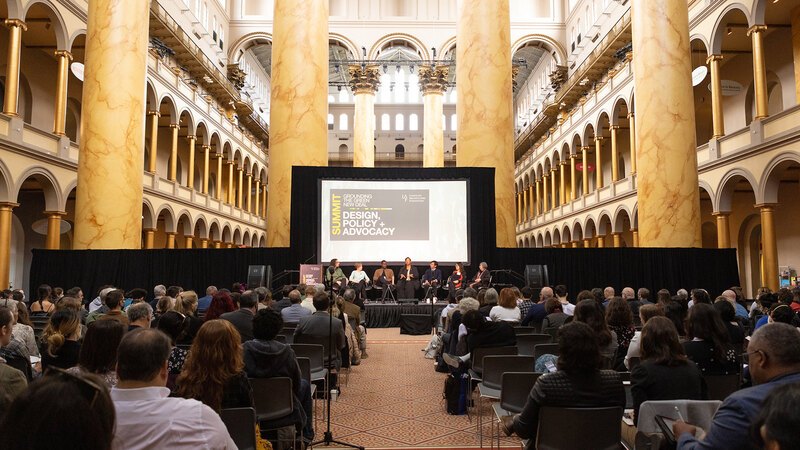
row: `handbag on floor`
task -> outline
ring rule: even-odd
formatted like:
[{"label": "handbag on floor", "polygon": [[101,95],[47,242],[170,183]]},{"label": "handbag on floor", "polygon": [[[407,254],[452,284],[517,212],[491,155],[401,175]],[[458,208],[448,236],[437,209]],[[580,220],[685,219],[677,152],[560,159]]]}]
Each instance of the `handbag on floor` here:
[{"label": "handbag on floor", "polygon": [[466,374],[451,374],[445,379],[444,391],[443,395],[445,399],[447,413],[453,415],[464,415],[467,411],[467,397],[469,382],[469,376]]}]

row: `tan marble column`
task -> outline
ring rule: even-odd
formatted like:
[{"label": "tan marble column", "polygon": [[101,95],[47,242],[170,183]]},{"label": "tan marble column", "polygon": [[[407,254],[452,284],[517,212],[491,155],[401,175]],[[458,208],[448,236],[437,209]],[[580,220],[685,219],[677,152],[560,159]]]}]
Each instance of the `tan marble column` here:
[{"label": "tan marble column", "polygon": [[424,66],[419,69],[419,84],[423,94],[424,112],[423,167],[444,167],[443,120],[443,95],[448,86],[447,79],[449,72],[449,67]]},{"label": "tan marble column", "polygon": [[524,220],[528,220],[531,218],[528,212],[529,210],[529,196],[528,191],[526,188],[523,192],[523,199],[522,199],[524,207],[523,211],[525,212]]},{"label": "tan marble column", "polygon": [[631,161],[631,174],[633,175],[637,173],[637,158],[636,135],[635,116],[633,112],[628,114],[629,124],[629,139],[631,154],[630,153]]},{"label": "tan marble column", "polygon": [[256,179],[255,184],[255,197],[254,212],[257,217],[261,217],[262,213],[261,208],[260,195],[261,187],[261,183],[260,179]]},{"label": "tan marble column", "polygon": [[512,81],[509,0],[462,0],[458,5],[456,60],[459,100],[456,105],[458,122],[457,147],[457,163],[459,167],[495,167],[495,196],[496,242],[498,247],[513,247],[515,242],[514,229],[511,219],[513,208],[513,172],[514,168],[513,141]]},{"label": "tan marble column", "polygon": [[542,206],[542,199],[540,186],[542,181],[538,178],[535,183],[536,187],[535,207],[536,215],[539,215],[545,212]]},{"label": "tan marble column", "polygon": [[0,204],[0,288],[5,289],[9,287],[10,281],[10,266],[11,232],[13,209],[19,205],[15,203],[4,202]]},{"label": "tan marble column", "polygon": [[589,193],[589,185],[588,156],[588,146],[581,146],[582,156],[582,192],[583,196],[587,196]]},{"label": "tan marble column", "polygon": [[579,248],[579,242],[576,240],[571,242],[571,248]]},{"label": "tan marble column", "polygon": [[685,0],[662,0],[658,1],[641,1],[632,3],[632,21],[636,109],[639,125],[637,136],[638,178],[638,226],[641,247],[701,247],[699,198],[693,88],[691,81],[691,69],[688,14]]},{"label": "tan marble column", "polygon": [[595,138],[595,167],[596,183],[595,190],[599,190],[604,187],[603,180],[602,153],[604,136],[597,135]]},{"label": "tan marble column", "polygon": [[716,219],[717,232],[718,248],[730,248],[730,233],[729,220],[730,212],[729,211],[725,212],[718,212],[712,213]]},{"label": "tan marble column", "polygon": [[529,218],[532,219],[536,216],[536,209],[538,205],[536,205],[534,197],[534,184],[530,183],[528,187],[528,191],[529,205],[527,212]]},{"label": "tan marble column", "polygon": [[207,249],[208,247],[209,242],[208,239],[200,238],[199,240],[201,249]]},{"label": "tan marble column", "polygon": [[157,111],[148,111],[147,114],[150,120],[151,125],[150,138],[150,150],[147,168],[147,171],[153,174],[156,173],[158,138],[158,120],[161,114]]},{"label": "tan marble column", "polygon": [[557,174],[556,176],[557,168],[552,166],[551,171],[551,177],[550,175],[551,183],[551,209],[556,209],[557,205],[557,189],[556,191],[557,183]]},{"label": "tan marble column", "polygon": [[154,245],[155,229],[144,229],[144,248],[147,249],[153,249]]},{"label": "tan marble column", "polygon": [[350,65],[349,70],[351,88],[354,94],[355,106],[353,133],[354,144],[353,149],[353,167],[374,167],[375,155],[375,114],[374,110],[375,100],[375,94],[380,84],[379,80],[380,76],[378,66],[370,66]]},{"label": "tan marble column", "polygon": [[235,167],[235,163],[232,159],[225,162],[228,168],[227,193],[227,203],[231,205],[231,206],[235,206],[235,201],[236,197],[234,175]]},{"label": "tan marble column", "polygon": [[175,243],[176,233],[172,232],[167,232],[166,235],[167,239],[166,244],[166,248],[169,249],[174,249],[175,247]]},{"label": "tan marble column", "polygon": [[185,236],[185,239],[184,248],[188,249],[192,249],[193,247],[193,236],[189,235],[191,236]]},{"label": "tan marble column", "polygon": [[65,212],[53,211],[44,211],[47,218],[47,225],[46,244],[45,248],[51,250],[56,250],[60,249],[61,225],[61,218],[67,214]]},{"label": "tan marble column", "polygon": [[187,138],[189,145],[189,162],[188,166],[187,187],[190,189],[194,189],[194,180],[195,164],[196,142],[196,136],[192,135],[188,135]]},{"label": "tan marble column", "polygon": [[796,102],[800,103],[800,5],[791,10],[791,30],[793,54],[796,98]]},{"label": "tan marble column", "polygon": [[621,233],[617,232],[613,233],[612,232],[613,246],[615,248],[619,248],[622,246],[621,239]]},{"label": "tan marble column", "polygon": [[710,66],[711,82],[712,115],[713,133],[713,138],[719,138],[725,135],[724,126],[724,118],[722,104],[722,90],[721,85],[720,62],[723,58],[723,55],[712,55],[707,58],[707,62]]},{"label": "tan marble column", "polygon": [[236,195],[236,205],[239,209],[243,209],[244,205],[243,204],[243,179],[244,169],[241,167],[237,167],[238,177],[238,181],[236,185],[237,186]]},{"label": "tan marble column", "polygon": [[[7,61],[4,98],[3,113],[12,116],[16,116],[18,111],[19,77],[20,68],[21,38],[22,32],[27,30],[27,26],[23,21],[16,19],[6,19],[4,22],[5,26],[9,28],[9,40],[7,54]],[[8,283],[1,285],[5,287]],[[6,277],[9,277],[7,272]]]},{"label": "tan marble column", "polygon": [[275,0],[274,5],[272,37],[272,65],[270,123],[270,168],[267,216],[267,247],[288,247],[290,243],[291,193],[292,165],[327,166],[327,146],[328,142],[327,117],[329,31],[328,26],[329,0]]},{"label": "tan marble column", "polygon": [[755,206],[760,209],[761,225],[762,254],[763,258],[762,277],[762,286],[766,286],[776,292],[779,288],[777,243],[774,219],[775,204],[762,204]]},{"label": "tan marble column", "polygon": [[168,176],[168,181],[176,181],[177,177],[177,170],[178,148],[178,140],[180,127],[180,123],[174,123],[169,125],[171,129],[171,148],[169,169]]},{"label": "tan marble column", "polygon": [[548,175],[543,175],[542,180],[543,189],[542,204],[542,209],[543,213],[549,211],[549,203],[548,188],[549,182]]},{"label": "tan marble column", "polygon": [[765,54],[763,40],[764,35],[767,29],[767,25],[756,25],[748,29],[748,34],[752,39],[754,87],[755,96],[756,112],[755,119],[759,119],[768,117],[768,97],[766,77],[766,71]]},{"label": "tan marble column", "polygon": [[215,158],[217,159],[216,184],[216,199],[221,202],[223,202],[223,185],[222,187],[223,181],[223,155],[220,153],[216,153]]},{"label": "tan marble column", "polygon": [[604,248],[605,246],[605,236],[598,236],[597,239],[597,248]]},{"label": "tan marble column", "polygon": [[639,247],[639,238],[638,231],[637,229],[633,229],[632,231],[633,247]]},{"label": "tan marble column", "polygon": [[520,192],[516,192],[517,213],[516,217],[517,219],[517,223],[518,225],[522,223],[523,222],[522,217],[523,208],[522,201],[522,196]]},{"label": "tan marble column", "polygon": [[67,104],[67,93],[69,69],[70,62],[72,61],[72,56],[70,52],[63,50],[56,50],[54,53],[58,62],[58,68],[56,84],[56,90],[54,114],[54,125],[53,130],[54,134],[62,136],[65,134],[65,125]]},{"label": "tan marble column", "polygon": [[590,248],[591,246],[591,238],[586,238],[584,239],[583,240],[583,247],[586,248]]},{"label": "tan marble column", "polygon": [[145,111],[145,83],[150,11],[148,0],[134,0],[123,2],[111,0],[93,0],[88,3],[88,14],[81,121],[81,135],[78,165],[73,249],[138,249],[141,245],[142,228],[144,123]]},{"label": "tan marble column", "polygon": [[246,175],[247,176],[246,193],[246,208],[245,208],[248,213],[252,213],[252,174],[248,172]]},{"label": "tan marble column", "polygon": [[268,217],[268,210],[267,212],[268,206],[268,185],[263,185],[262,188],[262,215],[263,219]]},{"label": "tan marble column", "polygon": [[618,152],[617,134],[619,127],[619,125],[610,125],[611,149],[612,182],[612,184],[619,181],[619,175]]},{"label": "tan marble column", "polygon": [[211,148],[207,145],[202,145],[203,153],[203,167],[202,190],[202,194],[208,195],[209,191],[210,162],[211,155],[210,154]]},{"label": "tan marble column", "polygon": [[220,241],[214,241],[214,248],[217,249],[221,249],[223,243]]},{"label": "tan marble column", "polygon": [[559,165],[560,188],[559,195],[560,199],[559,200],[559,204],[562,205],[566,204],[566,162],[562,161]]},{"label": "tan marble column", "polygon": [[576,175],[576,163],[577,155],[571,153],[570,158],[570,197],[571,201],[575,201],[577,198],[577,192],[576,188],[577,184]]}]

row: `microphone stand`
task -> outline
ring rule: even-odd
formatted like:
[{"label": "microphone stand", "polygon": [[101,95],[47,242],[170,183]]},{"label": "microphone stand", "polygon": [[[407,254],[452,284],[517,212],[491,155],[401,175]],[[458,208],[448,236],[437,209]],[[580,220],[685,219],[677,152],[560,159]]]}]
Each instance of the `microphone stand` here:
[{"label": "microphone stand", "polygon": [[[323,439],[318,441],[313,442],[308,446],[313,448],[316,445],[324,444],[326,447],[332,444],[361,450],[365,450],[364,447],[340,441],[334,439],[331,429],[331,408],[332,396],[330,391],[325,393],[326,397],[326,410],[327,415],[326,420],[326,431],[324,432]],[[329,340],[328,355],[329,366],[335,367],[333,363],[333,320],[332,312],[335,301],[333,297],[332,282],[330,296],[332,300],[329,306]],[[338,392],[339,374],[337,371],[337,384],[336,388]],[[328,375],[330,376],[330,371]]]}]

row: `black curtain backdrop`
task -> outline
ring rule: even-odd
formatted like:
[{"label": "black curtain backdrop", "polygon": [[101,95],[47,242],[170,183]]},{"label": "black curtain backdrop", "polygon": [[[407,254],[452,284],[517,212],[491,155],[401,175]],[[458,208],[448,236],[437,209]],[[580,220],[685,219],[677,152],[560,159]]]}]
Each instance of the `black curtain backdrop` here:
[{"label": "black curtain backdrop", "polygon": [[[544,264],[548,266],[550,285],[565,284],[573,297],[582,289],[612,286],[619,292],[624,286],[649,288],[653,292],[664,287],[673,293],[680,288],[706,288],[713,297],[730,287],[739,284],[736,249],[681,249],[639,248],[561,249],[495,248],[494,169],[478,168],[401,169],[397,168],[376,169],[321,167],[294,167],[292,186],[291,248],[132,250],[34,250],[30,276],[30,293],[41,283],[67,288],[81,286],[86,296],[95,296],[98,286],[112,284],[126,290],[141,286],[151,292],[156,284],[176,285],[195,290],[202,296],[207,286],[229,287],[235,282],[246,282],[247,265],[271,265],[274,275],[286,270],[296,270],[302,262],[316,263],[320,220],[319,179],[394,180],[439,180],[468,179],[470,194],[464,205],[468,208],[471,249],[471,263],[467,270],[468,277],[474,275],[479,261],[486,261],[492,270],[507,269],[522,274],[526,264]],[[444,276],[448,276],[453,268],[441,266]],[[414,261],[423,270],[428,261]],[[370,276],[377,267],[364,267]]]}]

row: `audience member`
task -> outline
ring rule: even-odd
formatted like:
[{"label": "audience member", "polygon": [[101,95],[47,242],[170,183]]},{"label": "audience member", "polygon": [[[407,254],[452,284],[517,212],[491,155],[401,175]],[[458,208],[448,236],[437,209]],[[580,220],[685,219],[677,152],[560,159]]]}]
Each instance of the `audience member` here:
[{"label": "audience member", "polygon": [[240,348],[241,338],[238,331],[229,321],[219,320],[206,321],[201,327],[186,358],[183,369],[176,381],[176,392],[179,396],[199,400],[219,413],[224,408],[237,408],[254,407],[252,388],[244,371],[243,355]]},{"label": "audience member", "polygon": [[621,294],[622,299],[626,301],[631,311],[631,313],[634,318],[638,317],[638,313],[641,303],[636,297],[633,288],[629,287],[624,287]]},{"label": "audience member", "polygon": [[770,450],[797,450],[800,446],[800,438],[797,433],[800,428],[800,416],[798,406],[800,402],[800,383],[793,383],[779,386],[772,390],[765,400],[760,412],[751,429],[754,440],[759,448]]},{"label": "audience member", "polygon": [[187,330],[178,342],[181,345],[191,345],[196,335],[203,323],[203,320],[196,316],[198,305],[198,301],[197,294],[193,291],[182,291],[176,299],[175,306],[175,311],[180,313],[186,316],[188,323]]},{"label": "audience member", "polygon": [[[695,436],[697,428],[680,420],[673,425],[673,431],[678,440],[677,449],[682,450],[718,449],[735,450],[752,449],[749,434],[752,424],[756,422],[764,400],[776,387],[800,382],[800,334],[797,329],[786,324],[773,323],[756,330],[751,339],[748,350],[750,374],[755,386],[739,390],[727,397],[715,414],[712,423],[703,438]],[[694,305],[693,312],[701,305]]]},{"label": "audience member", "polygon": [[566,285],[558,285],[553,288],[554,294],[557,298],[561,304],[563,313],[569,316],[573,316],[574,314],[575,305],[568,301],[568,291]]},{"label": "audience member", "polygon": [[241,294],[238,310],[226,313],[220,316],[221,319],[231,322],[240,334],[241,343],[253,339],[253,318],[257,309],[258,299],[258,295],[255,291],[249,290]]},{"label": "audience member", "polygon": [[[365,328],[361,324],[361,310],[359,306],[355,304],[357,297],[355,290],[347,288],[342,297],[344,301],[342,306],[343,312],[348,318],[348,323],[353,318],[352,322],[357,326],[352,330],[356,345],[354,349],[351,344],[351,361],[355,355],[357,359],[366,358],[365,344],[366,344]],[[347,325],[353,325],[349,323]]]},{"label": "audience member", "polygon": [[290,285],[285,285],[280,294],[281,298],[273,303],[272,308],[273,309],[278,312],[282,312],[283,309],[290,307],[292,303],[288,295],[292,289]]},{"label": "audience member", "polygon": [[[595,331],[588,325],[580,322],[573,322],[560,328],[558,334],[558,343],[560,355],[557,361],[558,371],[540,376],[536,382],[521,413],[513,416],[502,417],[501,425],[506,435],[517,434],[520,438],[528,439],[531,444],[535,443],[538,426],[539,409],[546,406],[567,407],[606,407],[617,406],[623,409],[626,399],[625,391],[619,373],[609,370],[599,370],[602,366],[602,358]],[[580,308],[580,303],[576,309],[576,316]]]},{"label": "audience member", "polygon": [[[13,316],[13,320],[12,339],[16,341],[25,348],[29,356],[39,356],[39,350],[36,341],[34,330],[27,320],[27,309],[24,304],[12,300],[8,302],[3,301],[3,306],[7,306]],[[29,324],[21,322],[25,319]]]},{"label": "audience member", "polygon": [[302,301],[300,305],[310,311],[312,314],[317,311],[314,307],[313,301],[314,297],[317,292],[316,287],[312,285],[308,285],[305,290],[305,297]]},{"label": "audience member", "polygon": [[46,350],[42,352],[42,368],[45,372],[49,367],[57,367],[63,369],[67,369],[78,364],[81,345],[79,341],[81,337],[81,329],[78,314],[71,309],[56,310],[51,317],[49,322],[43,333],[43,341]]},{"label": "audience member", "polygon": [[[500,293],[498,305],[490,309],[489,318],[493,321],[503,321],[519,323],[521,319],[520,314],[520,309],[517,305],[517,297],[514,291],[510,288],[503,288]],[[487,289],[487,294],[490,289]]]},{"label": "audience member", "polygon": [[117,384],[116,366],[117,362],[117,349],[127,327],[118,321],[110,320],[99,320],[89,324],[80,350],[78,364],[68,369],[70,373],[77,374],[82,371],[95,374],[101,377],[107,387],[112,388]]},{"label": "audience member", "polygon": [[605,297],[604,290],[600,288],[594,288],[590,290],[593,297],[596,302],[601,308],[602,309],[604,309],[606,300]]},{"label": "audience member", "polygon": [[729,289],[722,292],[721,296],[726,298],[731,304],[735,309],[735,316],[746,320],[749,316],[747,310],[744,306],[737,302],[737,295],[733,288]]},{"label": "audience member", "polygon": [[627,300],[620,297],[613,297],[608,304],[605,315],[609,329],[617,336],[617,341],[618,345],[612,367],[619,370],[624,370],[624,359],[627,354],[630,343],[635,334],[635,328],[633,324],[633,316]]},{"label": "audience member", "polygon": [[214,294],[211,303],[205,314],[204,319],[206,321],[218,319],[223,314],[234,311],[236,309],[230,294],[227,290],[221,290]]},{"label": "audience member", "polygon": [[42,284],[37,289],[37,298],[30,304],[30,311],[32,315],[51,315],[55,310],[54,304],[52,301],[51,296],[52,290],[50,286],[46,284]]},{"label": "audience member", "polygon": [[610,286],[609,286],[603,289],[603,305],[605,306],[609,303],[611,299],[615,297],[616,293],[614,288]]},{"label": "audience member", "polygon": [[[0,402],[13,400],[16,396],[24,390],[27,384],[27,378],[24,372],[7,364],[7,362],[4,358],[0,357],[0,398]],[[0,305],[0,348],[5,347],[10,344],[12,339],[13,315],[9,309]],[[0,410],[0,419],[5,411]],[[5,435],[0,432],[0,436]]]},{"label": "audience member", "polygon": [[728,333],[718,313],[711,304],[697,304],[690,310],[687,322],[687,336],[689,340],[683,343],[687,356],[698,365],[703,374],[712,375],[730,374],[739,372],[736,352],[731,345]]},{"label": "audience member", "polygon": [[157,328],[157,324],[160,317],[164,314],[169,311],[174,311],[174,307],[176,302],[173,298],[165,295],[160,297],[156,306],[154,314],[154,320],[150,327]]},{"label": "audience member", "polygon": [[719,314],[728,333],[730,341],[734,349],[742,349],[744,343],[745,333],[740,323],[736,320],[735,309],[731,304],[723,299],[717,299],[713,306]]},{"label": "audience member", "polygon": [[685,322],[687,321],[688,307],[685,307],[676,301],[669,300],[669,301],[665,303],[660,302],[658,304],[664,308],[665,316],[671,320],[675,326],[678,333],[682,338],[686,336]]},{"label": "audience member", "polygon": [[[664,316],[663,309],[658,305],[650,303],[640,307],[639,311],[640,323],[644,326],[652,317]],[[636,331],[633,338],[632,338],[626,355],[624,359],[624,364],[627,369],[632,369],[628,359],[633,358],[640,358],[640,341],[641,331]]]},{"label": "audience member", "polygon": [[650,293],[649,289],[645,288],[640,288],[637,293],[639,301],[640,301],[641,305],[650,304],[654,303],[650,301]]},{"label": "audience member", "polygon": [[605,317],[600,305],[596,301],[587,299],[579,302],[576,307],[574,317],[575,321],[586,323],[594,331],[596,340],[600,350],[601,355],[605,358],[604,367],[612,367],[614,359],[618,346],[618,339],[616,333],[608,328]]},{"label": "audience member", "polygon": [[165,295],[174,299],[177,299],[179,295],[180,294],[184,291],[182,287],[173,285],[174,286],[170,286],[166,289],[166,293]]},{"label": "audience member", "polygon": [[[139,329],[126,334],[119,345],[117,371],[119,379],[117,386],[110,392],[116,412],[117,424],[114,434],[114,450],[126,450],[159,448],[196,450],[201,449],[237,449],[236,445],[228,433],[227,428],[213,409],[197,400],[169,397],[170,390],[165,387],[168,379],[170,354],[172,345],[169,338],[160,331],[151,329]],[[164,316],[177,315],[174,311]]]},{"label": "audience member", "polygon": [[707,291],[703,289],[693,289],[691,292],[691,299],[688,303],[688,308],[691,308],[694,304],[703,303],[710,304],[711,300],[709,295]]},{"label": "audience member", "polygon": [[544,305],[547,299],[554,297],[554,293],[552,288],[546,286],[541,289],[538,303],[535,304],[530,307],[526,316],[522,319],[521,324],[523,326],[529,326],[530,324],[539,325],[547,315]]},{"label": "audience member", "polygon": [[98,309],[88,314],[86,321],[87,325],[97,320],[114,320],[121,323],[127,327],[128,321],[126,314],[122,310],[124,299],[124,291],[117,289],[113,289],[105,294],[103,298],[103,302],[106,307],[105,310]]},{"label": "audience member", "polygon": [[127,312],[127,309],[133,304],[146,302],[145,301],[147,294],[146,290],[139,288],[134,288],[125,294],[125,300],[123,304],[123,310]]},{"label": "audience member", "polygon": [[188,321],[184,315],[174,311],[168,311],[162,315],[157,324],[157,329],[165,334],[169,337],[171,344],[171,350],[168,360],[168,380],[167,387],[174,391],[174,384],[175,380],[182,370],[187,354],[187,349],[178,347],[177,343],[185,333],[188,327]]},{"label": "audience member", "polygon": [[[487,288],[489,289],[484,289],[479,292],[476,291],[476,296],[470,296],[465,293],[465,297],[476,298],[479,302],[480,306],[479,310],[484,316],[488,318],[492,309],[497,306],[499,299],[499,295],[497,291],[493,288]],[[482,291],[483,293],[483,302],[480,297]]]},{"label": "audience member", "polygon": [[[265,287],[261,286],[254,289],[253,290],[257,295],[258,302],[257,307],[258,310],[266,308],[270,308],[275,309],[275,306],[273,302],[272,292]],[[277,309],[278,313],[281,310]]]},{"label": "audience member", "polygon": [[330,317],[329,309],[331,303],[327,293],[321,292],[314,295],[313,302],[316,312],[311,315],[300,320],[295,331],[295,341],[298,337],[307,336],[323,339],[326,345],[332,333],[333,350],[332,361],[328,351],[323,355],[325,367],[336,367],[337,369],[341,367],[341,351],[345,346],[345,338],[344,327],[342,321],[334,317]]},{"label": "audience member", "polygon": [[[28,389],[19,394],[9,408],[13,413],[6,414],[0,426],[0,447],[10,449],[47,449],[56,448],[60,450],[111,450],[115,424],[115,413],[108,390],[96,376],[87,373],[71,374],[54,370],[30,385]],[[137,420],[143,420],[137,414],[131,414]]]},{"label": "audience member", "polygon": [[157,305],[159,301],[162,297],[166,295],[166,287],[161,284],[154,286],[153,292],[154,294],[154,299],[150,303],[150,304],[154,311],[157,311]]},{"label": "audience member", "polygon": [[631,392],[634,403],[634,416],[638,419],[639,408],[643,402],[650,400],[667,400],[680,399],[701,400],[706,397],[705,386],[701,373],[696,364],[688,359],[681,344],[676,330],[673,323],[665,317],[654,317],[643,326],[641,337],[641,363],[631,370]]},{"label": "audience member", "polygon": [[547,315],[542,322],[542,330],[549,328],[558,328],[562,326],[570,316],[569,316],[563,312],[563,305],[557,298],[548,298],[544,305]]},{"label": "audience member", "polygon": [[669,290],[665,289],[662,289],[657,292],[656,297],[657,300],[656,303],[663,305],[665,308],[668,303],[672,301],[672,297]]},{"label": "audience member", "polygon": [[287,308],[281,309],[281,315],[284,322],[291,324],[297,324],[302,318],[312,315],[311,311],[301,305],[301,293],[297,290],[291,290],[288,295],[291,305]]},{"label": "audience member", "polygon": [[204,314],[209,308],[211,304],[212,300],[214,296],[217,292],[217,287],[212,285],[207,287],[206,291],[206,295],[198,299],[198,303],[197,308],[198,314]]},{"label": "audience member", "polygon": [[127,313],[129,322],[128,331],[131,331],[137,328],[150,328],[151,322],[153,319],[153,314],[151,306],[145,302],[133,304],[128,308]]}]

